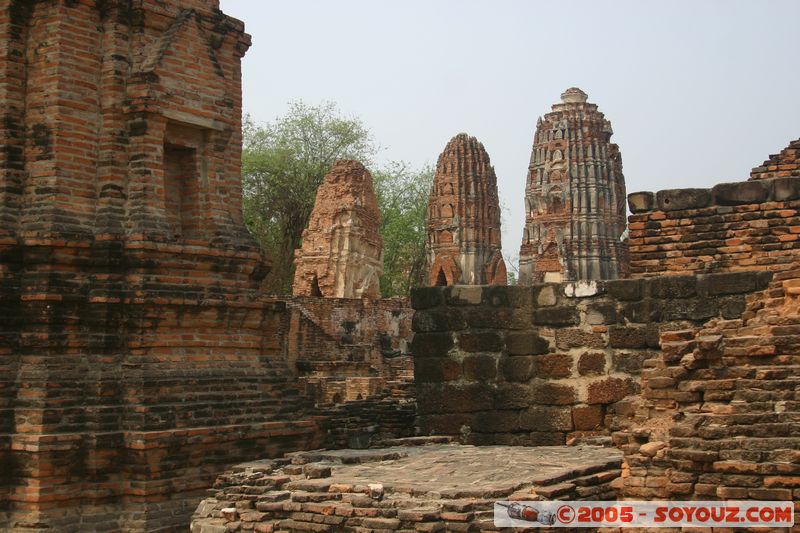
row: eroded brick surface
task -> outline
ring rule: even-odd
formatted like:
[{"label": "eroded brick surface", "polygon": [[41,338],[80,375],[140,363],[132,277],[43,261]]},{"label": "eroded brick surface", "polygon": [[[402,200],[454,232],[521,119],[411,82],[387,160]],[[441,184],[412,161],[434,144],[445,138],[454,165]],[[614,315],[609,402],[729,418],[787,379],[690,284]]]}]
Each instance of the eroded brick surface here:
[{"label": "eroded brick surface", "polygon": [[315,205],[303,234],[302,247],[296,251],[295,262],[296,268],[292,294],[303,296],[318,296],[334,298],[378,298],[380,294],[379,279],[383,271],[382,255],[383,249],[383,240],[379,233],[380,219],[371,175],[360,162],[347,160],[335,162],[317,191]]},{"label": "eroded brick surface", "polygon": [[520,283],[528,285],[535,283],[590,279],[614,279],[627,273],[627,255],[622,236],[625,229],[625,185],[619,148],[610,141],[612,131],[610,123],[593,103],[587,103],[587,95],[578,88],[570,88],[562,94],[560,103],[553,105],[552,110],[537,122],[525,193],[525,225],[519,258]]},{"label": "eroded brick surface", "polygon": [[500,215],[496,176],[488,155],[482,144],[475,138],[463,133],[452,138],[439,157],[429,202],[427,227],[428,235],[427,249],[430,285],[446,285],[461,284],[470,285],[493,284],[505,285],[507,274],[501,250]]},{"label": "eroded brick surface", "polygon": [[662,352],[646,363],[642,395],[619,403],[613,409],[614,440],[626,455],[622,493],[626,497],[688,499],[749,499],[798,500],[800,439],[797,434],[798,338],[800,331],[800,270],[778,273],[767,289],[748,296],[747,308],[740,318],[729,320],[715,319],[701,327],[661,334]]}]

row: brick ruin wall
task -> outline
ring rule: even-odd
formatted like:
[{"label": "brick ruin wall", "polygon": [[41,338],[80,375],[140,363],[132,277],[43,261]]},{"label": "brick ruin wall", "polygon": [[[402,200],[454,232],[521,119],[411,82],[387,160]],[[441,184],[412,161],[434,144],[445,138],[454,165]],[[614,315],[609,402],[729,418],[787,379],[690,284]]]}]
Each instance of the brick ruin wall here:
[{"label": "brick ruin wall", "polygon": [[396,397],[413,397],[413,360],[410,353],[411,323],[412,310],[408,298],[395,298],[375,300],[302,297],[283,298],[288,310],[289,332],[284,348],[286,360],[294,367],[308,395],[320,403],[338,403],[363,399],[381,392]]},{"label": "brick ruin wall", "polygon": [[800,446],[798,396],[800,387],[800,271],[796,267],[776,274],[766,289],[748,295],[746,308],[740,317],[730,319],[718,318],[696,328],[665,332],[661,336],[661,354],[645,363],[641,396],[627,398],[614,406],[611,421],[614,442],[627,455],[619,489],[624,497],[651,499],[751,499],[795,502],[796,514],[800,497]]},{"label": "brick ruin wall", "polygon": [[751,272],[647,279],[536,285],[531,287],[459,287],[418,289],[413,293],[415,374],[421,434],[457,435],[469,444],[558,445],[575,437],[610,434],[609,408],[622,399],[640,391],[643,362],[659,356],[660,336],[670,331],[698,328],[712,318],[737,319],[745,309],[745,294],[765,288],[772,274]]},{"label": "brick ruin wall", "polygon": [[395,298],[378,300],[293,297],[281,299],[288,307],[285,317],[287,334],[283,347],[283,356],[293,371],[304,395],[316,405],[315,412],[324,436],[323,446],[327,448],[365,448],[393,438],[411,437],[416,434],[416,408],[412,358],[410,348],[412,310],[408,298]]},{"label": "brick ruin wall", "polygon": [[687,189],[665,190],[657,193],[643,192],[629,195],[629,204],[632,214],[629,219],[630,276],[634,277],[751,270],[782,270],[790,268],[800,253],[800,181],[795,177],[776,177],[740,182],[719,184],[710,189]]}]

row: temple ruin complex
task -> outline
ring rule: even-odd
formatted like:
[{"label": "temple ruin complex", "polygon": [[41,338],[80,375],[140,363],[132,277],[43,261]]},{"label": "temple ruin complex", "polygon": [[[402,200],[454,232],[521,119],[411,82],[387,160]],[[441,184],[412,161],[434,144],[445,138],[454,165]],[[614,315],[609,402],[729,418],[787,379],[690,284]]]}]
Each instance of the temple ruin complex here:
[{"label": "temple ruin complex", "polygon": [[446,285],[461,284],[474,285],[487,284],[504,285],[507,281],[506,267],[501,251],[500,214],[496,175],[483,144],[474,137],[461,133],[452,138],[438,158],[435,176],[429,201],[427,226],[428,234],[427,248],[430,285]]},{"label": "temple ruin complex", "polygon": [[525,196],[526,219],[519,259],[519,283],[528,285],[533,283],[618,278],[626,272],[627,257],[623,237],[626,225],[625,184],[619,147],[609,141],[613,132],[610,123],[594,104],[587,102],[587,94],[576,88],[569,88],[561,96],[561,102],[552,106],[552,111],[538,120],[528,172]]},{"label": "temple ruin complex", "polygon": [[301,296],[320,296],[338,298],[366,298],[375,299],[380,296],[380,277],[383,271],[382,255],[383,241],[379,233],[380,218],[371,175],[361,163],[354,161],[339,161],[332,166],[317,191],[315,204],[307,227],[303,233],[302,247],[296,252],[293,294]]},{"label": "temple ruin complex", "polygon": [[528,193],[526,286],[505,286],[496,177],[481,143],[465,134],[453,137],[439,160],[430,207],[431,284],[404,298],[377,299],[375,281],[380,272],[379,217],[368,171],[356,161],[338,162],[325,179],[298,260],[298,295],[268,295],[260,289],[270,264],[243,225],[241,182],[241,60],[251,43],[242,23],[221,13],[216,0],[40,0],[0,0],[0,101],[5,119],[0,130],[0,511],[0,531],[19,533],[325,532],[492,531],[495,500],[762,500],[791,502],[800,518],[800,187],[797,140],[738,181],[702,188],[635,192],[627,196],[629,271],[622,267],[623,185],[618,153],[603,115],[576,89],[570,89],[537,128]]}]

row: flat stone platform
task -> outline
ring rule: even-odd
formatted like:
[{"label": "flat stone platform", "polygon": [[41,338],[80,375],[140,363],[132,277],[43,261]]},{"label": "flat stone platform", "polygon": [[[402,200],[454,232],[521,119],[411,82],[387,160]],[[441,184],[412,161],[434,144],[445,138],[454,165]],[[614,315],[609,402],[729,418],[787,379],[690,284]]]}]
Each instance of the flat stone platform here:
[{"label": "flat stone platform", "polygon": [[511,447],[505,446],[478,447],[454,444],[430,444],[422,446],[401,445],[378,449],[318,451],[289,454],[283,459],[244,463],[219,477],[210,497],[200,504],[193,518],[193,533],[222,533],[240,531],[355,531],[359,532],[407,530],[426,531],[472,531],[493,529],[492,506],[496,499],[526,500],[549,499],[571,500],[590,499],[616,499],[616,494],[609,484],[620,475],[621,454],[617,449],[594,446]]}]

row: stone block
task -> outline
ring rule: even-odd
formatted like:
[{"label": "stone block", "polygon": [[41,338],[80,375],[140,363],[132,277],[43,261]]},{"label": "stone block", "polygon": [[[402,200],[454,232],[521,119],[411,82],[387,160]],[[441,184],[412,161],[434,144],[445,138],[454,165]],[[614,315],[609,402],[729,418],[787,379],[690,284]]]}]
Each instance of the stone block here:
[{"label": "stone block", "polygon": [[520,412],[517,410],[505,410],[501,411],[495,410],[486,412],[476,413],[474,425],[470,428],[474,431],[484,433],[502,433],[519,431],[520,427]]},{"label": "stone block", "polygon": [[436,358],[447,357],[449,351],[454,348],[453,334],[448,332],[439,332],[425,333],[419,332],[414,335],[411,344],[411,349],[412,353],[415,358]]},{"label": "stone block", "polygon": [[716,205],[728,206],[733,205],[760,204],[769,201],[771,196],[772,190],[771,184],[765,181],[755,180],[742,182],[717,184],[712,189],[712,202]]},{"label": "stone block", "polygon": [[514,327],[515,317],[515,309],[511,308],[487,308],[483,306],[471,306],[467,308],[461,308],[462,316],[466,318],[467,327],[478,329],[510,329]]},{"label": "stone block", "polygon": [[614,371],[637,375],[641,373],[643,367],[644,361],[651,359],[660,358],[660,352],[644,351],[624,351],[614,350],[612,353],[612,367]]},{"label": "stone block", "polygon": [[458,360],[449,358],[427,358],[416,360],[414,364],[414,371],[415,381],[419,383],[434,383],[452,381],[456,381],[462,377],[462,365]]},{"label": "stone block", "polygon": [[425,287],[423,288],[416,288],[411,290],[411,304],[413,309],[418,310],[422,310],[427,309],[441,305],[444,303],[444,287]]},{"label": "stone block", "polygon": [[568,385],[537,380],[533,385],[534,389],[533,394],[534,404],[557,405],[570,405],[576,403],[577,394],[575,390],[572,386]]},{"label": "stone block", "polygon": [[740,318],[744,312],[746,307],[746,300],[744,295],[735,295],[722,298],[719,301],[719,307],[722,317],[728,320]]},{"label": "stone block", "polygon": [[532,406],[525,410],[520,414],[519,423],[521,429],[539,432],[558,431],[571,431],[573,427],[571,412],[570,408],[566,407],[557,407],[536,405]]},{"label": "stone block", "polygon": [[612,326],[609,330],[609,343],[612,348],[645,348],[648,346],[647,337],[647,329],[644,327]]},{"label": "stone block", "polygon": [[482,286],[482,301],[483,305],[491,307],[510,307],[513,300],[515,300],[511,293],[515,291],[523,293],[527,290],[525,287],[494,286]]},{"label": "stone block", "polygon": [[690,297],[697,294],[697,280],[695,276],[662,276],[647,280],[646,282],[650,296],[654,298],[669,299]]},{"label": "stone block", "polygon": [[586,312],[586,322],[590,325],[608,325],[615,324],[618,320],[617,306],[611,302],[597,302],[588,306]]},{"label": "stone block", "polygon": [[601,405],[574,406],[571,411],[572,415],[573,426],[576,431],[592,431],[602,427],[604,423],[604,407]]},{"label": "stone block", "polygon": [[551,378],[556,379],[569,377],[572,373],[572,369],[573,359],[571,355],[563,353],[554,353],[552,354],[542,355],[534,359],[534,367],[533,374],[539,378]]},{"label": "stone block", "polygon": [[772,188],[770,183],[763,181],[742,181],[734,183],[721,183],[714,186],[711,190],[712,202],[716,205],[735,205],[760,204],[769,201],[772,194]]},{"label": "stone block", "polygon": [[607,343],[603,333],[599,332],[586,330],[579,328],[561,328],[556,330],[555,335],[556,344],[557,348],[566,350],[567,349],[580,347],[601,348],[605,347]]},{"label": "stone block", "polygon": [[483,289],[479,286],[449,286],[444,289],[444,295],[448,305],[477,305],[481,303]]},{"label": "stone block", "polygon": [[640,301],[630,302],[625,303],[622,310],[622,316],[630,322],[637,323],[648,323],[661,320],[661,309],[659,301],[648,298]]},{"label": "stone block", "polygon": [[521,332],[511,332],[506,335],[506,346],[509,355],[534,355],[549,353],[549,342],[545,339],[539,336],[536,332],[528,331]]},{"label": "stone block", "polygon": [[636,279],[620,279],[616,280],[609,280],[605,281],[605,288],[608,295],[616,300],[625,301],[630,301],[639,300],[642,296],[642,280]]},{"label": "stone block", "polygon": [[766,288],[766,284],[763,283],[756,272],[730,272],[724,273],[709,274],[704,278],[707,284],[708,292],[710,296],[733,294],[740,294],[752,292],[756,290]]},{"label": "stone block", "polygon": [[621,400],[626,396],[634,392],[636,388],[634,382],[629,378],[625,379],[613,377],[591,382],[588,387],[588,393],[587,404],[610,404]]},{"label": "stone block", "polygon": [[606,362],[606,355],[601,352],[584,352],[580,357],[578,363],[578,373],[581,375],[603,374],[605,372]]},{"label": "stone block", "polygon": [[451,308],[434,308],[432,309],[420,310],[414,313],[412,320],[412,328],[414,332],[437,332],[460,330],[467,326],[460,310]]},{"label": "stone block", "polygon": [[556,326],[563,326],[578,325],[580,321],[577,307],[573,306],[553,306],[555,307],[537,308],[534,312],[534,322],[539,325]]},{"label": "stone block", "polygon": [[442,387],[443,396],[450,412],[472,412],[492,409],[494,403],[494,393],[491,386],[484,384],[451,385],[447,384]]},{"label": "stone block", "polygon": [[463,376],[466,381],[487,381],[495,379],[497,372],[497,358],[489,355],[480,354],[470,355],[465,356],[462,362],[463,368]]},{"label": "stone block", "polygon": [[583,298],[595,296],[604,293],[605,289],[602,282],[595,280],[582,280],[573,282],[566,283],[562,286],[565,296],[569,298]]},{"label": "stone block", "polygon": [[495,331],[487,330],[489,331],[469,331],[458,334],[458,346],[461,351],[468,352],[498,352],[502,350],[503,344],[503,340],[499,333]]},{"label": "stone block", "polygon": [[533,286],[533,302],[538,307],[547,307],[555,305],[558,301],[558,296],[561,290],[559,285],[555,284],[542,284]]},{"label": "stone block", "polygon": [[500,372],[506,382],[525,382],[529,381],[533,374],[534,362],[537,357],[531,356],[517,356],[513,357],[504,357],[499,360],[499,366]]},{"label": "stone block", "polygon": [[712,197],[710,189],[690,188],[684,189],[676,189],[660,191],[656,193],[656,203],[659,210],[664,211],[672,211],[703,208],[711,204]]},{"label": "stone block", "polygon": [[775,201],[780,202],[792,201],[800,199],[800,181],[795,177],[782,178],[771,179],[773,187],[773,196]]},{"label": "stone block", "polygon": [[636,214],[652,211],[655,206],[655,194],[652,192],[636,192],[628,195],[627,199],[630,212]]},{"label": "stone block", "polygon": [[497,385],[494,397],[494,409],[499,410],[523,409],[535,403],[535,392],[533,386],[529,384],[509,383],[502,383]]}]

